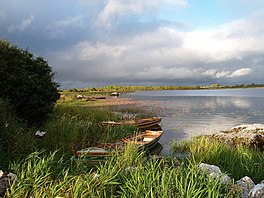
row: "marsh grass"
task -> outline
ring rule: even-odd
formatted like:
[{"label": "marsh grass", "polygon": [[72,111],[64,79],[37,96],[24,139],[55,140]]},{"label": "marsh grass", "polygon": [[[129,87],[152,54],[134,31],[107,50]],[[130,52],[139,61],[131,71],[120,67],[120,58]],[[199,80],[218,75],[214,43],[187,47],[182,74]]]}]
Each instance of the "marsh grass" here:
[{"label": "marsh grass", "polygon": [[264,153],[254,148],[247,148],[241,145],[235,146],[237,147],[230,146],[208,137],[200,137],[193,139],[193,141],[186,142],[174,145],[174,151],[189,151],[191,156],[190,158],[197,163],[202,162],[212,164],[219,166],[222,171],[227,173],[236,180],[237,180],[245,176],[248,176],[253,179],[254,182],[257,183],[263,180],[264,176]]},{"label": "marsh grass", "polygon": [[[167,197],[185,197],[189,198],[196,197],[233,197],[226,187],[221,185],[219,180],[209,180],[199,169],[197,165],[187,162],[176,166],[172,166],[173,163],[171,158],[166,158],[148,161],[147,162],[144,153],[138,153],[136,148],[132,146],[128,146],[125,155],[112,157],[108,159],[103,163],[98,164],[94,169],[87,169],[85,163],[79,164],[79,171],[76,171],[76,164],[59,157],[58,152],[48,154],[44,152],[35,152],[28,156],[25,160],[16,163],[12,165],[12,169],[17,175],[16,186],[13,186],[8,193],[8,197],[103,197]],[[74,159],[77,161],[80,159]]]},{"label": "marsh grass", "polygon": [[103,143],[122,138],[135,132],[136,128],[132,126],[122,126],[112,127],[101,125],[102,121],[109,120],[114,120],[118,118],[106,109],[90,109],[86,107],[67,107],[63,106],[56,108],[54,113],[51,117],[46,123],[44,127],[48,134],[48,136],[43,141],[43,149],[54,151],[59,149],[63,153],[87,147],[96,145],[100,143]]},{"label": "marsh grass", "polygon": [[[4,170],[8,169],[9,162],[23,159],[33,152],[36,151],[44,150],[52,152],[59,150],[60,154],[70,157],[75,150],[122,138],[135,132],[136,132],[136,128],[131,126],[111,127],[103,126],[100,122],[107,120],[116,120],[119,118],[106,108],[92,108],[76,106],[57,105],[47,121],[43,124],[42,128],[29,128],[26,123],[23,122],[16,118],[12,112],[12,108],[5,102],[1,100],[0,103],[0,158],[1,160],[0,169]],[[48,133],[42,138],[35,136],[35,132],[40,129]]]},{"label": "marsh grass", "polygon": [[13,158],[20,159],[25,157],[32,152],[34,152],[36,147],[37,143],[32,134],[34,134],[34,129],[29,129],[25,123],[15,117],[12,106],[11,106],[6,102],[0,99],[0,156],[0,169],[5,170],[7,169],[10,162]]}]

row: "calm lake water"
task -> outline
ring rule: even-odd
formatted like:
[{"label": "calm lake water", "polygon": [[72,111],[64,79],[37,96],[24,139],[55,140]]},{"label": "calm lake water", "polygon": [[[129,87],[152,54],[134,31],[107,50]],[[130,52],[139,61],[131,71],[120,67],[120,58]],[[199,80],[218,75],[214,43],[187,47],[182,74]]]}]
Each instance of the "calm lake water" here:
[{"label": "calm lake water", "polygon": [[162,117],[161,125],[164,133],[160,141],[163,146],[167,145],[172,141],[176,140],[188,139],[194,136],[205,134],[212,134],[220,131],[229,129],[234,126],[244,124],[263,123],[264,113],[264,89],[225,89],[221,90],[186,90],[152,91],[140,91],[126,94],[125,97],[129,97],[138,100],[145,100],[144,107],[148,112],[154,112],[156,116]]}]

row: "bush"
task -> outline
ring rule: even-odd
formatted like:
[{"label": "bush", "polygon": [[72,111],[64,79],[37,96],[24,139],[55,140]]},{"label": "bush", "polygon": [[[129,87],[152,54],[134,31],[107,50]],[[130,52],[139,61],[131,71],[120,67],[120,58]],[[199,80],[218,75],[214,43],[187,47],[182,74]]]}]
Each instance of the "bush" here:
[{"label": "bush", "polygon": [[43,58],[39,57],[34,57],[31,53],[26,50],[20,49],[12,44],[5,40],[0,40],[0,98],[7,100],[12,104],[16,112],[17,116],[23,119],[23,120],[27,120],[30,124],[42,122],[44,118],[46,118],[47,114],[51,112],[55,103],[59,97],[59,94],[57,88],[58,84],[53,81],[54,74],[51,68],[48,64]]}]

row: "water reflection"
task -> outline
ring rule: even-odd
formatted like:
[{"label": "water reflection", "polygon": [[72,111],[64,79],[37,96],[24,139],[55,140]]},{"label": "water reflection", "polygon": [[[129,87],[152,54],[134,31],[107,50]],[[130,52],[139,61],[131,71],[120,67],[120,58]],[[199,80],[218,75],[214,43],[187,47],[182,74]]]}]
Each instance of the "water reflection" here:
[{"label": "water reflection", "polygon": [[139,92],[131,93],[126,96],[141,100],[148,100],[142,104],[138,104],[138,106],[163,118],[161,124],[164,133],[160,141],[164,148],[170,141],[177,140],[188,139],[194,136],[214,133],[222,130],[226,130],[236,125],[250,123],[259,123],[263,122],[264,110],[263,97],[264,99],[264,89],[254,89],[246,90],[223,90],[216,92],[213,90],[199,91],[195,90],[181,91],[161,91]]}]

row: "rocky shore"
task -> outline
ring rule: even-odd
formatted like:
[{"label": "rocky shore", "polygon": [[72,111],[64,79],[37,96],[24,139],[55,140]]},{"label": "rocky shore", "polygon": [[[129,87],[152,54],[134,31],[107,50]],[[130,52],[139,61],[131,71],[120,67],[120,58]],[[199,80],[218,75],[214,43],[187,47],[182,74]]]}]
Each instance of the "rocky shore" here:
[{"label": "rocky shore", "polygon": [[212,137],[223,142],[234,146],[238,144],[241,144],[245,146],[258,148],[259,149],[263,151],[264,149],[264,124],[254,124],[250,125],[242,125],[236,126],[227,131],[223,131],[219,133],[213,134]]},{"label": "rocky shore", "polygon": [[241,198],[263,198],[264,196],[264,180],[262,180],[259,184],[255,184],[250,177],[246,176],[245,176],[237,181],[236,181],[234,186],[230,184],[232,179],[228,176],[222,173],[219,167],[218,166],[202,163],[201,163],[199,167],[204,172],[208,175],[208,178],[219,179],[220,179],[221,183],[225,185],[227,185],[230,190],[234,190],[239,192]]},{"label": "rocky shore", "polygon": [[[239,125],[234,127],[229,130],[220,132],[221,133],[216,133],[212,135],[213,138],[230,145],[235,146],[239,144],[245,146],[249,147],[253,147],[264,151],[264,124],[249,124],[247,125]],[[235,182],[235,188],[241,192],[240,196],[243,198],[264,198],[264,179],[259,184],[255,184],[252,179],[246,176]],[[227,176],[222,174],[220,168],[213,165],[203,164],[203,162],[200,166],[202,170],[204,170],[209,175],[207,176],[217,178],[221,177],[221,179],[226,185],[232,179]]]}]

